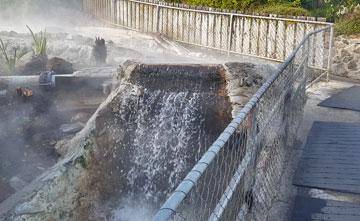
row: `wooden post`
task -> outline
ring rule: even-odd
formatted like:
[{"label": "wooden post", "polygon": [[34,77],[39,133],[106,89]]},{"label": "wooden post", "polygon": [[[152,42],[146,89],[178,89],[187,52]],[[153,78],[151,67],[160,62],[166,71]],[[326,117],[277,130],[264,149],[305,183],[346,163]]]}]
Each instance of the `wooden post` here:
[{"label": "wooden post", "polygon": [[231,13],[230,18],[229,24],[230,24],[228,36],[228,54],[229,56],[232,47],[233,31],[233,23],[234,19],[233,18],[233,13],[232,15]]},{"label": "wooden post", "polygon": [[334,26],[332,25],[330,29],[330,34],[329,45],[329,49],[328,60],[327,69],[326,80],[329,81],[329,74],[331,74],[332,68],[331,69],[332,63],[332,56],[334,37]]},{"label": "wooden post", "polygon": [[160,7],[161,6],[157,5],[156,12],[156,32],[159,33],[160,33],[159,27],[160,17],[159,18],[160,14]]}]

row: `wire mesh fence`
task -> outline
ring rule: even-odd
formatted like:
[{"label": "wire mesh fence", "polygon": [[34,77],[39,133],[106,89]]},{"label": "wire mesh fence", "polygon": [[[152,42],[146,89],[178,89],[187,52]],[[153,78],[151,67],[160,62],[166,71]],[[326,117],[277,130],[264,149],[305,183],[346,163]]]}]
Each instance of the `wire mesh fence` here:
[{"label": "wire mesh fence", "polygon": [[[99,18],[115,22],[112,24],[143,32],[156,32],[176,41],[229,52],[248,55],[283,62],[277,72],[271,76],[201,158],[155,215],[154,221],[177,220],[227,220],[265,220],[270,209],[279,192],[279,184],[285,160],[290,151],[288,146],[292,144],[304,107],[307,74],[310,68],[328,70],[331,62],[333,27],[328,23],[316,21],[240,14],[196,9],[136,0],[84,0],[84,9]],[[111,19],[104,17],[104,4],[115,6]]]},{"label": "wire mesh fence", "polygon": [[306,35],[304,39],[281,66],[278,72],[271,77],[257,92],[243,109],[202,157],[188,174],[183,181],[163,205],[154,218],[155,221],[178,220],[265,220],[268,213],[279,192],[279,184],[285,160],[290,151],[288,147],[293,143],[297,128],[301,119],[304,105],[306,100],[305,96],[306,80],[308,69],[311,62],[308,55],[313,49],[312,45],[317,37],[332,28],[329,26]]},{"label": "wire mesh fence", "polygon": [[[156,32],[170,39],[187,44],[210,48],[231,53],[241,54],[258,57],[280,62],[285,60],[299,44],[306,34],[311,32],[328,26],[328,23],[309,18],[307,20],[301,19],[284,18],[275,16],[269,17],[270,16],[249,15],[213,10],[194,9],[178,4],[171,4],[148,1],[130,0],[83,0],[83,7],[85,11],[101,19],[114,25],[142,32]],[[312,49],[309,54],[309,61],[311,66],[318,69],[327,70],[329,65],[332,43],[331,45],[332,31],[330,29],[318,34],[312,41],[311,45]]]}]

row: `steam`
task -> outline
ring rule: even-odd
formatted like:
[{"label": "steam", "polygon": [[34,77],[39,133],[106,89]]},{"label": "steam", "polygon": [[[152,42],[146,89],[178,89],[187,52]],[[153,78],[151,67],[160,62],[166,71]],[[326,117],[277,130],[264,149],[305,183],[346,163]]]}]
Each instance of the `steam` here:
[{"label": "steam", "polygon": [[[92,65],[91,58],[91,52],[95,37],[99,36],[107,41],[108,55],[107,64],[114,67],[127,60],[134,59],[146,63],[219,63],[224,61],[237,60],[244,61],[244,57],[229,57],[205,50],[190,49],[156,34],[148,35],[130,31],[105,27],[102,23],[84,14],[80,11],[76,0],[14,0],[12,4],[0,9],[0,36],[7,40],[26,47],[30,46],[31,37],[27,33],[26,25],[31,26],[35,32],[45,29],[49,35],[49,57],[58,56],[76,64],[75,68],[84,68]],[[150,220],[156,208],[152,208],[152,201],[158,203],[164,199],[168,193],[172,191],[183,177],[191,162],[195,161],[208,145],[204,143],[212,140],[203,136],[204,121],[196,118],[199,114],[207,111],[196,108],[201,100],[207,100],[198,94],[185,92],[165,94],[154,90],[152,94],[146,93],[148,100],[139,100],[140,109],[137,118],[136,138],[134,142],[136,147],[135,156],[132,160],[133,168],[128,174],[130,185],[137,186],[138,190],[133,195],[123,199],[116,205],[120,205],[112,213],[112,220],[127,221],[145,221]],[[18,106],[16,111],[6,116],[0,123],[0,140],[10,133],[16,134],[16,128],[21,128],[23,122],[30,118],[28,113],[21,112],[29,109]],[[187,152],[184,148],[192,145],[203,148],[195,151],[191,159],[186,159]],[[161,164],[161,157],[169,159],[170,151],[175,152],[173,157],[167,164],[168,168]],[[158,184],[158,174],[167,174],[169,178]],[[25,138],[18,136],[22,146],[26,146]],[[139,192],[143,193],[143,197],[133,197]],[[168,189],[159,190],[155,184]],[[6,95],[2,95],[0,87],[0,100]],[[163,153],[159,152],[161,148],[165,149]],[[86,74],[92,75],[90,69]],[[21,32],[15,34],[11,31]],[[160,111],[156,114],[150,112]],[[102,71],[96,71],[96,75]],[[6,107],[0,102],[0,106]]]},{"label": "steam", "polygon": [[151,208],[149,203],[147,203],[141,200],[135,200],[132,198],[128,198],[123,200],[120,207],[112,211],[112,217],[109,221],[150,221],[154,214],[154,212],[156,208]]}]

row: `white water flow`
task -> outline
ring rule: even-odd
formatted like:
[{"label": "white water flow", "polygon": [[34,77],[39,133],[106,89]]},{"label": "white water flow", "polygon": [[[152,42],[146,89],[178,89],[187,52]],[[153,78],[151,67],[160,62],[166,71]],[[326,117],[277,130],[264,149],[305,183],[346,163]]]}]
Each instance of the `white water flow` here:
[{"label": "white water flow", "polygon": [[[200,111],[197,103],[200,97],[197,93],[182,92],[176,93],[165,93],[158,91],[154,91],[149,95],[145,95],[144,99],[139,101],[139,114],[136,120],[137,126],[135,133],[134,146],[133,166],[128,174],[128,178],[130,185],[134,185],[138,191],[144,193],[147,198],[152,198],[156,201],[156,194],[166,194],[167,191],[174,189],[182,178],[184,173],[189,165],[187,161],[195,160],[194,152],[200,152],[201,142],[201,137],[202,123],[203,119],[199,119],[199,115]],[[166,180],[158,176],[167,176]],[[159,192],[159,188],[167,187]]]},{"label": "white water flow", "polygon": [[[165,198],[172,192],[203,153],[211,140],[211,136],[205,132],[205,118],[206,108],[205,101],[210,98],[207,94],[203,94],[194,92],[179,92],[149,91],[145,90],[143,96],[139,98],[137,108],[133,110],[132,116],[134,125],[128,127],[133,127],[133,137],[131,146],[132,150],[131,158],[129,160],[129,170],[127,174],[129,189],[128,195],[117,202],[118,208],[113,211],[112,220],[125,221],[149,220],[154,211]],[[123,119],[127,118],[125,115]]]}]

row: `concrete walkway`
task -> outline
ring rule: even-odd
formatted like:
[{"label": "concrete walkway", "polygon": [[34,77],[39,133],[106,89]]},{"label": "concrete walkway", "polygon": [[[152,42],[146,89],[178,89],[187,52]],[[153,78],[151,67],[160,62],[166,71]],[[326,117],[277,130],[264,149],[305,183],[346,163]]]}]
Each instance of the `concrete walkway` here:
[{"label": "concrete walkway", "polygon": [[[347,191],[343,189],[331,188],[327,188],[320,185],[310,186],[312,185],[298,185],[292,187],[293,202],[295,202],[288,216],[288,220],[301,220],[305,221],[320,220],[342,221],[351,220],[360,220],[360,194],[355,191]],[[352,83],[336,81],[320,82],[308,90],[308,100],[305,109],[304,119],[298,134],[298,140],[305,141],[314,122],[321,121],[323,125],[330,128],[333,122],[352,123],[347,125],[360,125],[360,112],[354,111],[323,107],[317,106],[319,103],[332,95],[344,89],[356,85]],[[293,160],[297,161],[304,154],[305,142],[303,142],[297,149],[297,153]],[[358,142],[356,134],[347,131],[346,136],[353,135],[360,150],[360,138]],[[323,135],[318,134],[319,139],[327,135],[325,131]],[[337,139],[341,140],[343,135],[339,134]],[[340,179],[340,184],[347,182]],[[328,176],[333,179],[335,174]],[[319,159],[326,157],[319,155]],[[302,182],[293,181],[298,184]],[[334,130],[339,129],[333,126]],[[353,179],[360,179],[358,176]],[[305,175],[309,178],[309,173]],[[343,139],[345,143],[347,139]],[[334,162],[331,159],[330,163]]]}]

